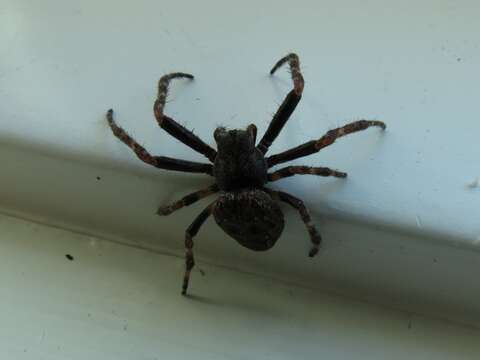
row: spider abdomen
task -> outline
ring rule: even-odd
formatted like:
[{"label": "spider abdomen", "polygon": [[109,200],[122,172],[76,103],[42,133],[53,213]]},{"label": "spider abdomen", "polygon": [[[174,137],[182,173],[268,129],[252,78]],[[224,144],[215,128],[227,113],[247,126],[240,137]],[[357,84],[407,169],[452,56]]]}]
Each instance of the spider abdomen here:
[{"label": "spider abdomen", "polygon": [[260,189],[251,188],[233,192],[225,192],[217,200],[213,214],[216,222],[225,232],[243,246],[256,251],[264,251],[270,249],[276,242],[283,230],[284,226],[284,219],[283,214],[278,204],[265,192]]}]

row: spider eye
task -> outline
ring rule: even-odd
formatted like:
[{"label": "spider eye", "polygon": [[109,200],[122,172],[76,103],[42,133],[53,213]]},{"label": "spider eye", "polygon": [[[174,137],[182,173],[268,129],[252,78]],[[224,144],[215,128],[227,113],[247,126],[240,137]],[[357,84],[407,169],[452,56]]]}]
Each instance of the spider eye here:
[{"label": "spider eye", "polygon": [[225,137],[226,133],[226,129],[223,127],[218,127],[214,132],[214,139],[218,142],[221,138]]},{"label": "spider eye", "polygon": [[250,124],[247,128],[247,132],[248,132],[253,140],[254,145],[256,141],[257,129],[257,128],[254,124]]}]

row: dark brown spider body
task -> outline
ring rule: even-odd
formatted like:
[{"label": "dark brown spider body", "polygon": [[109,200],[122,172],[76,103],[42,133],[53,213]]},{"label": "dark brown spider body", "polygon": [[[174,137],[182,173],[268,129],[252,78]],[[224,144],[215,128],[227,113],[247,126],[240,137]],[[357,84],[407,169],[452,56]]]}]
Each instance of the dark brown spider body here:
[{"label": "dark brown spider body", "polygon": [[261,190],[268,179],[267,173],[268,167],[263,153],[255,147],[256,129],[255,125],[251,125],[245,130],[227,130],[221,126],[214,131],[214,137],[217,143],[217,154],[214,164],[213,173],[221,193],[215,204],[213,213],[216,223],[230,236],[243,246],[256,251],[262,251],[267,250],[273,246],[282,233],[284,225],[284,218],[279,206],[267,193]]},{"label": "dark brown spider body", "polygon": [[107,111],[107,119],[114,135],[131,148],[140,159],[146,163],[161,169],[197,173],[202,173],[215,177],[215,183],[204,189],[192,193],[173,203],[159,208],[157,214],[168,215],[177,210],[215,193],[220,192],[219,197],[202,211],[188,228],[185,235],[185,245],[186,269],[183,281],[182,294],[186,294],[191,272],[194,266],[193,247],[193,238],[210,215],[214,216],[216,223],[231,237],[243,246],[256,251],[268,250],[274,245],[282,233],[284,226],[284,217],[279,205],[279,201],[286,203],[298,211],[307,229],[312,246],[308,256],[312,257],[317,254],[321,241],[321,237],[312,221],[307,209],[301,200],[287,193],[268,189],[265,184],[287,177],[306,174],[344,178],[348,174],[325,167],[287,166],[273,172],[267,172],[273,166],[318,152],[331,144],[340,137],[375,126],[385,129],[384,122],[373,120],[359,120],[327,132],[324,136],[272,156],[264,157],[270,146],[279,134],[301,99],[304,87],[304,80],[300,70],[300,64],[298,55],[291,53],[278,61],[270,72],[272,74],[285,63],[289,63],[293,86],[275,114],[261,140],[256,144],[257,129],[253,124],[248,126],[246,130],[230,130],[220,127],[215,130],[214,137],[217,143],[217,150],[213,149],[190,131],[163,113],[170,80],[177,78],[193,79],[192,75],[184,73],[173,73],[165,75],[159,80],[157,99],[154,104],[154,113],[159,126],[180,141],[206,157],[211,163],[201,163],[161,156],[153,156],[113,121],[113,110]]},{"label": "dark brown spider body", "polygon": [[235,191],[231,191],[220,195],[215,205],[213,213],[216,223],[230,236],[243,246],[252,250],[259,251],[264,251],[270,249],[276,242],[282,233],[284,226],[284,216],[277,202],[274,201],[269,194],[259,189],[252,188]]},{"label": "dark brown spider body", "polygon": [[227,130],[222,127],[217,128],[214,133],[214,137],[217,143],[217,155],[214,162],[213,173],[216,179],[216,183],[221,191],[238,191],[245,188],[262,188],[268,180],[267,175],[268,167],[263,153],[255,147],[256,126],[251,125],[245,130]]}]

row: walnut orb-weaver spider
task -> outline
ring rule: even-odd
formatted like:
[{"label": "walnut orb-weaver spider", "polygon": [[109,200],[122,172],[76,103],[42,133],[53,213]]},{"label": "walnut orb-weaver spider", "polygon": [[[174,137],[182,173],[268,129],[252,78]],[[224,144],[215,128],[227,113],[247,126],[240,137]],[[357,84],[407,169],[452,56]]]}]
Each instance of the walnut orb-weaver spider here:
[{"label": "walnut orb-weaver spider", "polygon": [[146,163],[161,169],[197,173],[205,173],[215,178],[215,183],[208,187],[190,194],[171,204],[159,208],[158,215],[168,215],[175,211],[219,191],[219,197],[202,211],[188,228],[185,235],[186,265],[181,294],[186,295],[191,271],[194,266],[193,239],[206,219],[213,214],[216,222],[225,232],[243,246],[256,251],[263,251],[272,247],[280,236],[284,227],[284,218],[277,201],[286,202],[298,211],[308,231],[312,245],[309,256],[313,257],[318,253],[321,237],[311,220],[309,213],[302,201],[287,193],[266,188],[264,184],[287,177],[306,174],[344,178],[348,174],[324,167],[288,166],[269,173],[268,169],[279,164],[315,153],[332,144],[337,138],[375,126],[385,129],[386,125],[382,121],[368,120],[359,120],[329,131],[321,137],[275,155],[264,157],[270,146],[276,138],[300,101],[304,87],[304,80],[300,70],[300,63],[297,54],[291,53],[278,61],[270,72],[271,76],[281,66],[288,62],[291,72],[293,86],[274,116],[260,142],[256,145],[257,128],[253,123],[244,130],[229,130],[219,126],[214,132],[214,137],[217,144],[217,151],[212,148],[191,132],[163,113],[167,95],[169,83],[174,78],[194,79],[192,75],[180,72],[167,74],[160,78],[158,86],[158,95],[153,108],[155,117],[159,125],[172,136],[206,157],[212,163],[202,163],[161,156],[153,156],[114,122],[112,109],[107,112],[107,119],[113,134],[133,150],[139,159]]}]

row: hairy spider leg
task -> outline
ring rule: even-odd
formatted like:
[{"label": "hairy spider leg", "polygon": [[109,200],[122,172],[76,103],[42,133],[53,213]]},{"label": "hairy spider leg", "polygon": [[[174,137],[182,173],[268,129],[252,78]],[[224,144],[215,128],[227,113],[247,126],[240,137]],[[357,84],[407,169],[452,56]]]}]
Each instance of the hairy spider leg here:
[{"label": "hairy spider leg", "polygon": [[215,160],[216,155],[216,151],[189,130],[184,127],[163,113],[168,93],[169,82],[175,78],[183,78],[194,79],[193,75],[179,72],[167,74],[161,77],[158,84],[158,95],[153,107],[155,117],[160,127],[166,131],[166,132],[194,150],[202,154],[212,162]]},{"label": "hairy spider leg", "polygon": [[291,74],[292,80],[294,84],[294,90],[298,95],[302,95],[304,84],[304,80],[300,70],[300,63],[298,55],[294,53],[290,53],[278,61],[271,70],[270,73],[272,76],[276,71],[277,69],[287,62],[289,63]]},{"label": "hairy spider leg", "polygon": [[284,178],[289,177],[296,175],[307,175],[305,174],[323,176],[327,177],[330,176],[341,178],[347,178],[347,173],[342,172],[325,167],[319,167],[297,166],[287,166],[276,171],[268,174],[268,182],[276,181]]},{"label": "hairy spider leg", "polygon": [[188,206],[202,199],[219,191],[218,184],[214,184],[208,187],[189,194],[185,196],[179,200],[167,205],[162,206],[158,209],[157,214],[163,216],[169,215],[175,211],[180,209],[186,206]]},{"label": "hairy spider leg", "polygon": [[349,134],[352,133],[364,130],[370,127],[375,126],[379,127],[385,130],[386,126],[384,122],[372,120],[360,120],[348,124],[342,127],[331,130],[319,139],[310,141],[298,146],[267,158],[267,163],[269,167],[292,160],[310,155],[319,151],[323,148],[328,146],[335,142],[336,139]]},{"label": "hairy spider leg", "polygon": [[215,200],[199,214],[186,231],[185,238],[185,253],[186,267],[184,276],[183,280],[182,291],[182,295],[186,295],[187,288],[188,288],[191,271],[195,265],[193,251],[193,238],[198,232],[200,228],[207,219],[213,212],[215,205]]},{"label": "hairy spider leg", "polygon": [[271,194],[272,197],[278,200],[280,200],[290,205],[298,211],[308,231],[311,241],[313,245],[309,253],[309,257],[313,257],[318,253],[320,244],[322,240],[320,235],[315,226],[312,222],[310,215],[303,201],[285,192],[279,191],[275,191],[265,188],[266,191]]},{"label": "hairy spider leg", "polygon": [[275,114],[257,148],[264,154],[268,151],[268,149],[279,134],[295,109],[301,98],[304,86],[304,80],[300,70],[300,62],[298,57],[295,53],[290,53],[277,62],[270,72],[272,76],[277,69],[287,62],[288,62],[290,69],[294,87],[287,95]]},{"label": "hairy spider leg", "polygon": [[138,158],[144,162],[158,168],[169,170],[198,173],[203,173],[211,175],[213,174],[213,166],[210,164],[194,162],[162,156],[152,156],[144,147],[139,144],[122,128],[116,124],[113,118],[113,110],[109,109],[106,115],[107,120],[114,135],[134,151]]}]

